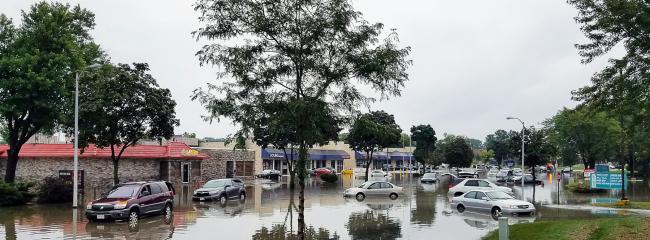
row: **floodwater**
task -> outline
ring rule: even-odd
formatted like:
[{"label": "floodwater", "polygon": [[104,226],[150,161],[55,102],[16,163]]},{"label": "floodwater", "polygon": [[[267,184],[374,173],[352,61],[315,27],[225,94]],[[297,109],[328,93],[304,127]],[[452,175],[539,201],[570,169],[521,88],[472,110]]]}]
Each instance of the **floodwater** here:
[{"label": "floodwater", "polygon": [[[136,228],[130,228],[126,222],[111,222],[89,223],[84,217],[83,209],[74,211],[67,205],[36,205],[0,208],[0,239],[202,239],[211,238],[230,239],[290,239],[297,229],[297,192],[292,196],[285,183],[276,183],[265,180],[257,180],[248,184],[248,199],[243,203],[232,201],[224,206],[214,203],[204,203],[192,202],[190,196],[192,188],[177,186],[174,214],[170,219],[160,216],[142,218]],[[491,230],[497,229],[498,225],[488,214],[467,212],[460,214],[450,208],[446,183],[422,184],[417,179],[407,175],[396,174],[387,180],[404,187],[405,193],[396,200],[367,198],[363,201],[342,198],[343,189],[360,184],[362,180],[344,176],[338,183],[328,184],[315,180],[310,180],[306,189],[305,214],[308,236],[315,239],[445,239],[479,239]],[[574,210],[544,207],[551,204],[588,204],[592,201],[598,201],[619,197],[617,190],[597,195],[572,194],[565,191],[564,187],[571,179],[566,175],[558,185],[557,177],[550,175],[540,175],[544,180],[544,185],[524,187],[524,194],[527,200],[535,202],[538,212],[534,217],[509,217],[509,223],[533,222],[542,219],[585,218],[622,215],[622,212],[608,211]],[[628,195],[632,200],[650,200],[650,186],[643,182],[631,182]],[[512,186],[516,195],[521,196],[521,187]]]}]

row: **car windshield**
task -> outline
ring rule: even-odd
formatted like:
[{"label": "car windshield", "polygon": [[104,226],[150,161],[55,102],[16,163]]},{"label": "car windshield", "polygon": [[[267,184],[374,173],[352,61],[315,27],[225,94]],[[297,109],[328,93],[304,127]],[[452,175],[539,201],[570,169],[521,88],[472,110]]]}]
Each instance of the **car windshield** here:
[{"label": "car windshield", "polygon": [[122,185],[116,187],[109,191],[109,192],[106,197],[109,198],[126,198],[131,197],[136,195],[138,190],[140,189],[140,185]]},{"label": "car windshield", "polygon": [[498,191],[494,191],[492,192],[486,192],[487,196],[491,199],[495,200],[506,199],[512,199],[512,196],[509,195],[504,192]]},{"label": "car windshield", "polygon": [[369,182],[365,182],[363,183],[359,186],[357,187],[360,188],[364,188],[370,184]]},{"label": "car windshield", "polygon": [[427,173],[423,175],[423,178],[432,178],[436,176],[432,173]]},{"label": "car windshield", "polygon": [[210,180],[212,181],[208,181],[203,187],[204,188],[221,188],[225,187],[225,185],[230,181],[228,180]]}]

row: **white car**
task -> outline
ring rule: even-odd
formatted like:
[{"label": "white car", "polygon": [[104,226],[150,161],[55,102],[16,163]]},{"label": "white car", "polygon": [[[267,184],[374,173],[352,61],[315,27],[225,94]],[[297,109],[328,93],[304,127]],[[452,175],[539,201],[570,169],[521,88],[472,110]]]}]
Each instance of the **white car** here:
[{"label": "white car", "polygon": [[499,172],[499,170],[495,168],[493,168],[489,170],[487,174],[490,177],[496,177]]},{"label": "white car", "polygon": [[391,183],[383,181],[369,181],[364,183],[357,187],[346,189],[344,193],[344,197],[355,197],[358,201],[362,201],[367,197],[373,196],[380,197],[388,197],[393,200],[398,198],[399,195],[403,193],[403,188],[395,185]]},{"label": "white car", "polygon": [[434,183],[438,180],[437,179],[436,173],[425,173],[420,179],[421,182],[424,183]]},{"label": "white car", "polygon": [[461,213],[467,210],[479,212],[483,211],[490,212],[493,218],[497,219],[504,214],[520,215],[522,214],[533,215],[536,210],[534,205],[529,202],[515,199],[511,196],[501,191],[496,191],[475,190],[467,192],[463,195],[454,197],[451,202],[451,207],[456,209]]},{"label": "white car", "polygon": [[370,177],[374,178],[381,177],[386,177],[387,175],[387,173],[381,170],[374,170],[370,173]]},{"label": "white car", "polygon": [[523,170],[519,168],[513,168],[513,175],[516,176],[522,176],[523,174]]},{"label": "white car", "polygon": [[487,180],[483,179],[466,179],[461,182],[457,184],[449,189],[449,193],[453,196],[459,196],[464,194],[470,191],[501,191],[511,195],[514,193],[511,188],[499,186]]}]

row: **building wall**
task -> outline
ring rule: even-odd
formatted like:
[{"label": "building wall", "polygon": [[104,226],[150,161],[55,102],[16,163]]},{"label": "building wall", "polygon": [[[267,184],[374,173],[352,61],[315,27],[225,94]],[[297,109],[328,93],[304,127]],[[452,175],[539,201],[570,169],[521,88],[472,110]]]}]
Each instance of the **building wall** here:
[{"label": "building wall", "polygon": [[[203,181],[214,179],[226,178],[226,163],[229,161],[234,161],[235,163],[245,161],[255,161],[255,170],[252,174],[258,173],[257,168],[258,163],[256,160],[256,155],[260,155],[261,159],[261,154],[257,154],[255,151],[247,150],[219,149],[199,148],[197,150],[211,157],[208,159],[202,160],[201,176]],[[254,178],[251,176],[242,176],[235,174],[235,176],[246,180]],[[259,164],[261,170],[261,161],[260,159]]]}]

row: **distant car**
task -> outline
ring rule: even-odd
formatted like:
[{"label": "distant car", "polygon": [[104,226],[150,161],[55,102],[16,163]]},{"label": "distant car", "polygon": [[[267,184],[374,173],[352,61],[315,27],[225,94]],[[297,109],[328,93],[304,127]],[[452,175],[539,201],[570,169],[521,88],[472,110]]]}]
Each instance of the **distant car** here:
[{"label": "distant car", "polygon": [[565,167],[564,169],[563,167],[562,173],[572,173],[572,169],[569,167]]},{"label": "distant car", "polygon": [[329,168],[318,168],[316,169],[315,169],[313,174],[316,175],[329,174],[333,174],[336,172],[333,169]]},{"label": "distant car", "polygon": [[542,184],[542,181],[538,179],[534,179],[532,175],[530,174],[526,174],[522,176],[517,176],[512,177],[512,181],[516,184],[521,182],[522,177],[524,178],[524,184],[534,184],[538,185]]},{"label": "distant car", "polygon": [[513,176],[513,174],[511,170],[505,169],[503,169],[499,171],[496,176],[497,182],[503,182],[507,181],[509,177]]},{"label": "distant car", "polygon": [[266,169],[268,170],[263,170],[263,171],[256,175],[256,177],[261,178],[269,178],[273,176],[274,175],[278,176],[282,174],[281,173],[279,170],[270,169]]},{"label": "distant car", "polygon": [[400,194],[402,194],[403,188],[395,185],[391,183],[383,181],[369,181],[364,183],[357,187],[346,189],[344,193],[344,197],[354,197],[358,200],[361,201],[368,197],[372,196],[379,197],[388,197],[393,200],[397,199]]},{"label": "distant car", "polygon": [[524,171],[522,169],[518,168],[513,168],[512,171],[513,175],[516,176],[520,176],[524,174]]},{"label": "distant car", "polygon": [[435,173],[425,173],[420,179],[421,182],[426,183],[435,183],[437,181],[437,177]]},{"label": "distant car", "polygon": [[479,174],[478,173],[466,172],[460,172],[456,175],[458,175],[458,177],[463,178],[478,178],[479,176]]},{"label": "distant car", "polygon": [[232,199],[238,199],[241,201],[245,201],[246,195],[245,184],[239,179],[214,179],[216,180],[211,180],[206,183],[200,188],[193,192],[192,200],[197,201],[207,201],[216,200],[222,204],[226,204],[227,200]]},{"label": "distant car", "polygon": [[464,179],[463,181],[457,184],[449,189],[449,194],[454,196],[458,196],[466,193],[470,191],[482,190],[501,191],[509,194],[513,194],[512,188],[498,186],[490,181],[483,179]]},{"label": "distant car", "polygon": [[496,177],[499,172],[499,170],[495,168],[493,168],[489,170],[487,174],[490,177]]},{"label": "distant car", "polygon": [[375,170],[372,170],[371,174],[370,172],[370,177],[376,178],[377,177],[386,177],[387,175],[387,173],[381,170],[377,170],[379,169]]},{"label": "distant car", "polygon": [[170,182],[157,181],[155,182],[132,182],[119,184],[115,186],[107,193],[105,197],[92,201],[87,204],[85,214],[89,221],[100,220],[109,220],[128,219],[129,224],[136,224],[141,216],[146,214],[159,213],[171,216],[173,207],[175,190]]},{"label": "distant car", "polygon": [[528,214],[529,215],[533,215],[536,210],[533,204],[528,202],[515,199],[510,195],[501,191],[486,190],[472,190],[460,196],[454,197],[451,202],[451,207],[457,209],[461,213],[467,210],[480,212],[481,211],[485,211],[490,212],[493,218],[497,219],[505,214],[518,215]]}]

